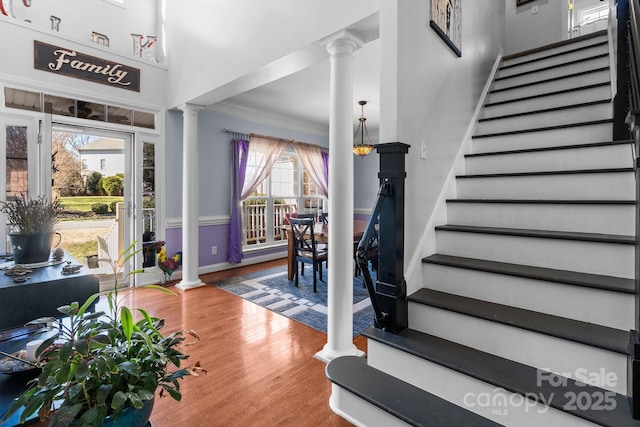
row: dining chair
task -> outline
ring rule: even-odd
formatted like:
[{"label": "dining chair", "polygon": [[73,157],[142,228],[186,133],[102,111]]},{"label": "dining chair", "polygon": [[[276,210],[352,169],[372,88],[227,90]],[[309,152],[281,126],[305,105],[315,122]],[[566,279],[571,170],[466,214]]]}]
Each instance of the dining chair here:
[{"label": "dining chair", "polygon": [[313,213],[298,213],[296,217],[296,218],[305,219],[314,219],[315,221],[316,215]]},{"label": "dining chair", "polygon": [[328,224],[328,219],[329,213],[327,212],[322,212],[321,218],[323,223],[326,224]]},{"label": "dining chair", "polygon": [[[304,275],[304,264],[311,264],[313,272],[313,291],[316,292],[317,287],[316,272],[319,272],[320,280],[323,280],[322,275],[322,263],[328,261],[328,250],[319,248],[314,235],[314,229],[315,220],[312,218],[289,218],[292,234],[294,241],[294,250],[296,267],[294,274],[295,286],[298,287],[299,283],[299,274]],[[299,265],[300,271],[298,269]]]}]

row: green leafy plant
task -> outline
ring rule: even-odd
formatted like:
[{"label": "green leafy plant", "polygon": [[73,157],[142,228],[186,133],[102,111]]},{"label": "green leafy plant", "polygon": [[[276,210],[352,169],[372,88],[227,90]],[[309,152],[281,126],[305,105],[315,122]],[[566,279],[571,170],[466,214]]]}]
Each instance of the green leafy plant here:
[{"label": "green leafy plant", "polygon": [[[38,378],[31,383],[31,387],[16,400],[5,415],[5,419],[23,407],[22,422],[37,411],[41,420],[50,418],[50,427],[68,425],[73,421],[75,426],[100,426],[107,415],[117,419],[127,407],[140,409],[146,401],[153,399],[156,391],[160,386],[162,395],[166,392],[177,401],[181,399],[179,380],[188,375],[198,374],[199,367],[180,368],[181,362],[189,357],[180,350],[185,344],[185,334],[181,331],[165,336],[160,332],[165,320],[151,316],[143,309],[132,310],[123,304],[118,283],[118,276],[122,274],[121,269],[136,253],[135,242],[115,260],[110,257],[101,260],[111,265],[115,280],[115,288],[106,294],[108,308],[106,312],[88,312],[100,294],[93,294],[81,306],[77,301],[57,309],[67,317],[66,322],[60,322],[58,333],[44,342],[36,351],[42,371]],[[56,318],[39,318],[30,323],[57,322]],[[151,285],[154,289],[176,296],[173,292],[163,287]],[[101,248],[108,254],[108,248],[104,239],[98,238]],[[122,281],[143,270],[134,270],[122,276]],[[133,314],[137,311],[141,319],[135,322]],[[193,331],[187,331],[189,335],[199,339]]]},{"label": "green leafy plant", "polygon": [[45,233],[52,232],[62,210],[58,200],[49,201],[46,197],[42,196],[32,199],[21,193],[14,201],[1,202],[0,212],[7,214],[7,221],[14,227],[14,232],[22,234],[37,233]]},{"label": "green leafy plant", "polygon": [[109,208],[107,204],[105,203],[96,203],[91,206],[91,209],[94,213],[99,214],[104,214],[108,213]]}]

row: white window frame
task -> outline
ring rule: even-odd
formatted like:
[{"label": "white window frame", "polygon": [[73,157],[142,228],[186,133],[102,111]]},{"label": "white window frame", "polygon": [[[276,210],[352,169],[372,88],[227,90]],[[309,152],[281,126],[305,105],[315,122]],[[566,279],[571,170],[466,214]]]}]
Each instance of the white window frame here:
[{"label": "white window frame", "polygon": [[[243,205],[247,200],[266,200],[266,221],[265,225],[266,233],[266,241],[262,243],[247,244],[245,240],[246,233],[246,226],[243,214],[242,228],[243,244],[243,251],[258,249],[286,244],[286,239],[279,240],[275,240],[275,224],[272,223],[275,216],[274,201],[283,199],[288,200],[295,200],[295,211],[301,213],[308,213],[305,209],[305,201],[316,201],[323,206],[327,206],[327,198],[321,195],[307,196],[304,195],[304,167],[298,155],[291,146],[284,151],[283,156],[294,157],[297,159],[298,167],[295,177],[296,181],[293,195],[275,195],[271,194],[272,185],[271,180],[271,173],[266,179],[265,189],[267,194],[263,196],[250,196],[246,199],[242,201]],[[316,209],[315,212],[320,213]]]}]

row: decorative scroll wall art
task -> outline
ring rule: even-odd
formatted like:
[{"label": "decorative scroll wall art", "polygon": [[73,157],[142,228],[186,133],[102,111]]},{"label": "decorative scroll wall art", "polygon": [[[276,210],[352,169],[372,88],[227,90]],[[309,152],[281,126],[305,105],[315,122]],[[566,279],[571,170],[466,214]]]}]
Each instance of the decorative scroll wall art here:
[{"label": "decorative scroll wall art", "polygon": [[431,13],[430,26],[441,38],[454,53],[461,58],[462,28],[462,17],[461,4],[462,0],[431,0]]}]

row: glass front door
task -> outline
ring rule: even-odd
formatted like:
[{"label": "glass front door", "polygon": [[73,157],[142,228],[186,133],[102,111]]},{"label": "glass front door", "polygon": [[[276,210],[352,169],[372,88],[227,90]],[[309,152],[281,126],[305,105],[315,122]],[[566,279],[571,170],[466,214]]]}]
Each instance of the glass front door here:
[{"label": "glass front door", "polygon": [[108,256],[97,243],[97,236],[101,237],[107,242],[109,256],[115,258],[134,241],[134,207],[132,181],[133,138],[131,134],[111,132],[53,124],[51,134],[51,197],[58,198],[65,209],[65,221],[60,223],[61,244],[76,260],[96,269],[96,273],[111,273],[110,268],[105,264],[96,261]]}]

